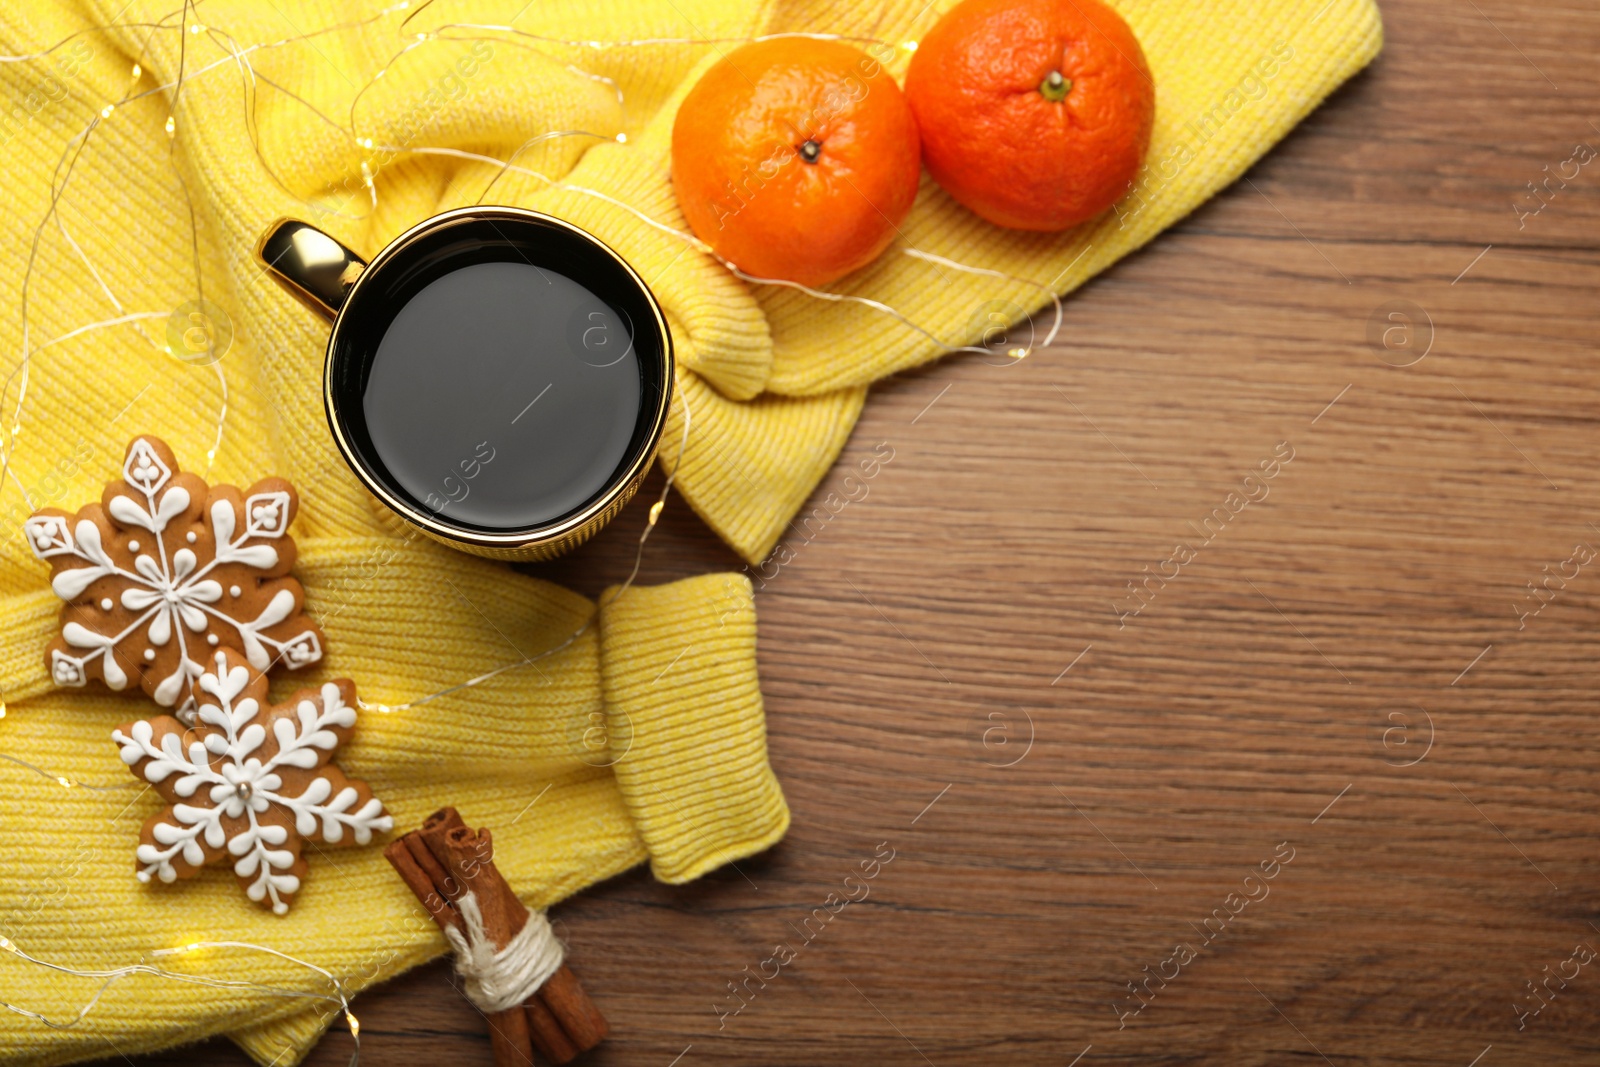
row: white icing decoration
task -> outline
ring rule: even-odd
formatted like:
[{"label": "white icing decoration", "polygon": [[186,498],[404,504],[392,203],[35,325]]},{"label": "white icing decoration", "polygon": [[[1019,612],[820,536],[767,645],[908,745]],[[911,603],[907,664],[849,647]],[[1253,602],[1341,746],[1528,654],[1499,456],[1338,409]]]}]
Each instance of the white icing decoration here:
[{"label": "white icing decoration", "polygon": [[151,623],[148,632],[148,637],[152,645],[165,645],[171,637],[172,629],[170,612],[165,610],[158,610]]},{"label": "white icing decoration", "polygon": [[114,691],[120,691],[127,687],[129,680],[115,656],[108,651],[103,656],[102,674],[107,686]]},{"label": "white icing decoration", "polygon": [[[129,496],[116,496],[111,501],[107,511],[111,517],[126,525],[134,525],[154,533],[156,519]],[[131,545],[137,545],[135,540]]]},{"label": "white icing decoration", "polygon": [[99,529],[89,520],[79,522],[74,532],[75,542],[69,550],[72,555],[88,561],[92,566],[60,571],[52,580],[52,590],[64,600],[74,600],[83,594],[89,585],[99,578],[115,573],[118,569],[104,550],[101,543]]},{"label": "white icing decoration", "polygon": [[175,858],[195,868],[204,865],[207,849],[227,851],[237,876],[251,880],[245,890],[249,900],[270,902],[273,912],[284,915],[301,881],[291,872],[296,856],[287,845],[290,831],[275,821],[263,823],[257,818],[276,807],[292,817],[295,833],[339,844],[347,836],[361,846],[393,828],[393,820],[375,795],[357,810],[358,790],[349,784],[335,794],[329,777],[316,774],[296,796],[285,795],[280,766],[312,771],[326,760],[339,743],[335,729],[353,727],[357,716],[335,684],[323,685],[316,700],[302,699],[291,716],[271,718],[271,747],[267,747],[266,710],[253,697],[240,698],[250,679],[244,666],[228,670],[225,655],[217,653],[214,666],[201,675],[197,685],[204,694],[195,713],[197,725],[186,750],[178,734],[167,732],[157,747],[152,723],[142,720],[112,734],[124,763],[132,767],[145,760],[140,773],[151,785],[171,781],[171,793],[180,799],[151,827],[155,843],[138,845],[138,880],[172,882],[178,875]]},{"label": "white icing decoration", "polygon": [[192,545],[196,543],[198,539],[197,534],[191,531],[186,534],[186,542]]},{"label": "white icing decoration", "polygon": [[112,639],[89,629],[78,622],[69,622],[63,629],[63,636],[71,646],[83,648],[107,648],[112,643]]},{"label": "white icing decoration", "polygon": [[64,687],[83,687],[87,681],[83,668],[84,660],[70,656],[56,649],[52,653],[52,676],[56,685]]},{"label": "white icing decoration", "polygon": [[282,653],[285,660],[292,668],[318,661],[322,654],[317,634],[308,630],[284,643]]},{"label": "white icing decoration", "polygon": [[146,661],[150,661],[154,659],[155,653],[153,649],[147,648],[144,653],[144,658]]},{"label": "white icing decoration", "polygon": [[[176,670],[159,684],[154,692],[153,697],[158,704],[169,706],[175,703],[186,687],[185,683],[189,680],[186,676],[185,666],[190,662],[185,659]],[[193,699],[191,694],[189,701]]]},{"label": "white icing decoration", "polygon": [[123,469],[124,479],[141,490],[147,496],[154,496],[170,478],[172,473],[152,447],[145,439],[139,438],[132,444]]},{"label": "white icing decoration", "polygon": [[250,496],[245,503],[245,512],[247,519],[247,531],[253,536],[272,538],[282,537],[287,528],[289,517],[289,495],[285,490]]},{"label": "white icing decoration", "polygon": [[41,559],[73,551],[73,544],[68,517],[56,515],[32,516],[24,522],[24,532],[35,555]]},{"label": "white icing decoration", "polygon": [[[87,664],[99,657],[108,687],[126,688],[128,677],[110,649],[141,630],[150,647],[161,648],[176,640],[179,650],[178,666],[151,694],[163,706],[192,703],[192,686],[205,670],[191,655],[187,635],[209,631],[211,615],[238,631],[243,652],[253,667],[264,672],[278,659],[294,669],[318,661],[323,654],[315,634],[309,631],[282,642],[263,633],[295,612],[295,598],[291,590],[281,588],[254,619],[238,619],[219,605],[224,587],[208,573],[224,562],[269,571],[281,560],[276,546],[246,542],[285,536],[290,515],[290,493],[283,491],[256,494],[245,500],[246,529],[237,536],[234,506],[225,500],[214,500],[209,510],[215,553],[205,564],[192,548],[168,549],[162,536],[169,524],[191,508],[191,494],[183,485],[170,485],[173,473],[144,438],[135,440],[123,469],[124,480],[144,501],[123,493],[112,497],[106,510],[122,525],[148,531],[155,537],[151,552],[140,554],[140,540],[130,538],[126,547],[135,554],[131,570],[117,565],[105,551],[99,528],[92,522],[54,515],[32,516],[23,525],[31,550],[41,559],[69,554],[85,564],[55,573],[51,588],[63,601],[77,601],[100,578],[115,579],[119,588],[98,602],[108,612],[117,604],[138,616],[118,634],[100,635],[75,622],[62,629],[68,645],[89,650],[80,657],[57,651],[52,658],[52,675],[59,686],[84,686]],[[227,591],[235,599],[243,595],[240,584],[230,584]],[[186,533],[187,544],[198,544],[196,533]],[[218,635],[207,633],[207,644],[218,645]]]},{"label": "white icing decoration", "polygon": [[249,622],[238,621],[234,623],[238,630],[245,655],[253,667],[264,672],[271,665],[272,657],[265,646],[270,642],[277,650],[282,650],[284,645],[264,637],[259,631],[275,624],[290,616],[294,609],[294,594],[288,589],[280,589],[268,603],[256,620]]}]

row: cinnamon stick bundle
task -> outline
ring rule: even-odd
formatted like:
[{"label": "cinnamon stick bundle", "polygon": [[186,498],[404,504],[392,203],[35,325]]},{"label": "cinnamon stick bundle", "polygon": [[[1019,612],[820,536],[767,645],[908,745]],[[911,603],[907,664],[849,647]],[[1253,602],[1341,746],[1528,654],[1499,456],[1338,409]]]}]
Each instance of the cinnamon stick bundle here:
[{"label": "cinnamon stick bundle", "polygon": [[[429,815],[419,830],[409,832],[386,846],[384,855],[441,929],[452,929],[465,936],[467,927],[457,904],[470,890],[482,916],[482,932],[499,952],[521,932],[530,914],[494,866],[491,833],[485,828],[474,833],[451,806]],[[496,1067],[527,1067],[534,1053],[554,1064],[566,1064],[601,1042],[608,1032],[608,1025],[565,962],[522,1005],[486,1015]]]}]

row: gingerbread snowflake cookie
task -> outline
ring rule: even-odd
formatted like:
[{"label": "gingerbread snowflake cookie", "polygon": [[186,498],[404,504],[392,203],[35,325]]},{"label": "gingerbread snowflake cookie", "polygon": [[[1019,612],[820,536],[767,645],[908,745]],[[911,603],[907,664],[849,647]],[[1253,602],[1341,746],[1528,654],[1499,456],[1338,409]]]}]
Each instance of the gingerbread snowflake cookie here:
[{"label": "gingerbread snowflake cookie", "polygon": [[140,436],[130,443],[120,479],[107,485],[101,503],[87,505],[74,516],[56,508],[40,510],[23,527],[34,554],[52,565],[52,588],[63,601],[61,634],[47,648],[47,664],[56,685],[79,688],[95,677],[117,691],[135,682],[154,700],[192,723],[203,662],[216,647],[237,649],[259,673],[281,661],[294,669],[320,660],[324,641],[318,627],[303,615],[304,591],[289,573],[296,559],[295,543],[286,532],[299,507],[294,487],[280,478],[265,478],[243,493],[228,484],[209,487],[196,475],[181,472],[170,448],[156,437]]},{"label": "gingerbread snowflake cookie", "polygon": [[227,857],[248,898],[284,915],[308,870],[301,850],[305,841],[363,845],[392,829],[393,820],[365,783],[347,778],[331,761],[357,723],[355,685],[344,679],[296,692],[284,705],[268,706],[267,682],[235,651],[228,649],[213,653],[211,665],[197,678],[197,725],[187,728],[171,715],[127,724],[112,733],[124,762],[168,800],[168,808],[146,821],[136,853],[136,877],[170,883]]}]

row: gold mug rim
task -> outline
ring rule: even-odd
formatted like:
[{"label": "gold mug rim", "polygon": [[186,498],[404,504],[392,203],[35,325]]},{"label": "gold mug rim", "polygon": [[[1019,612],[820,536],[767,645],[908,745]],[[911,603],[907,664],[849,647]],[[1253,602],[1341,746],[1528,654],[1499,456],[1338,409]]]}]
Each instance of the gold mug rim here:
[{"label": "gold mug rim", "polygon": [[[598,236],[559,217],[530,209],[499,205],[452,209],[419,222],[389,242],[366,264],[349,288],[331,323],[324,360],[323,391],[326,418],[340,454],[367,490],[404,519],[447,543],[502,550],[533,549],[567,538],[604,515],[624,495],[631,496],[656,456],[667,420],[674,384],[675,359],[671,334],[657,298],[632,265]],[[346,312],[369,279],[423,236],[462,222],[498,219],[557,226],[594,245],[612,259],[638,287],[653,316],[661,342],[658,355],[661,385],[644,446],[626,468],[620,468],[608,479],[603,490],[576,511],[555,522],[501,533],[468,530],[446,523],[391,490],[365,464],[346,437],[341,424],[341,406],[334,392],[334,353]],[[279,223],[265,231],[270,234]]]}]

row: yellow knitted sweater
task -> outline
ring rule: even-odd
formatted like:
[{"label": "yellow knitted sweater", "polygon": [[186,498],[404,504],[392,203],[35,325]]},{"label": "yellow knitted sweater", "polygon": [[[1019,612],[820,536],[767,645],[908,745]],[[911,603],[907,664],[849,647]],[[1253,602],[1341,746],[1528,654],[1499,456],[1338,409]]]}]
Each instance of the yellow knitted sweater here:
[{"label": "yellow knitted sweater", "polygon": [[[150,950],[200,940],[262,943],[325,967],[355,990],[439,953],[444,945],[374,847],[310,854],[311,874],[286,918],[245,904],[226,869],[172,886],[141,886],[131,874],[137,827],[161,802],[137,789],[109,739],[114,725],[157,709],[133,696],[52,689],[41,663],[59,606],[19,535],[32,507],[78,507],[118,470],[125,442],[140,431],[166,438],[187,470],[242,485],[270,472],[294,480],[306,503],[295,528],[309,608],[326,628],[330,653],[311,675],[274,677],[274,696],[325,677],[353,676],[364,699],[399,705],[560,643],[596,606],[556,586],[411,538],[363,493],[330,443],[317,390],[326,328],[263,277],[249,255],[259,228],[279,214],[309,218],[368,255],[420,218],[483,198],[561,214],[596,233],[635,264],[665,306],[679,354],[681,387],[662,460],[675,462],[685,403],[694,416],[677,481],[690,505],[748,561],[762,560],[844,444],[872,381],[939,355],[939,344],[880,309],[743,284],[686,241],[668,179],[668,140],[676,101],[730,41],[765,32],[828,31],[889,43],[895,73],[947,0],[851,5],[708,0],[643,0],[599,9],[591,0],[445,0],[400,11],[372,1],[34,0],[0,9],[0,53],[34,58],[0,64],[0,141],[7,151],[0,247],[0,437],[8,456],[0,493],[0,757],[0,778],[0,933],[31,955],[79,969],[126,966]],[[500,865],[531,903],[544,905],[648,858],[659,878],[681,882],[780,838],[789,816],[767,763],[749,584],[733,575],[630,590],[558,656],[422,705],[364,715],[340,765],[371,784],[404,827],[446,802],[495,832]],[[1068,292],[1227,185],[1381,47],[1379,16],[1371,0],[1116,0],[1144,44],[1159,92],[1150,162],[1131,198],[1101,220],[1061,236],[1004,233],[967,214],[926,181],[900,242],[836,290],[882,302],[950,345],[1044,303],[1041,287]],[[262,1063],[294,1064],[333,1016],[298,1000],[138,977],[113,984],[84,1022],[65,1031],[0,1011],[0,1060],[54,1064],[227,1033]],[[69,1020],[100,983],[47,971],[0,951],[0,1000]],[[201,287],[232,326],[231,348],[216,366],[190,366],[162,350]],[[170,963],[197,974],[324,991],[302,968],[259,954],[216,949]],[[937,264],[908,249],[1028,282]],[[605,760],[585,740],[597,726],[607,739]]]}]

